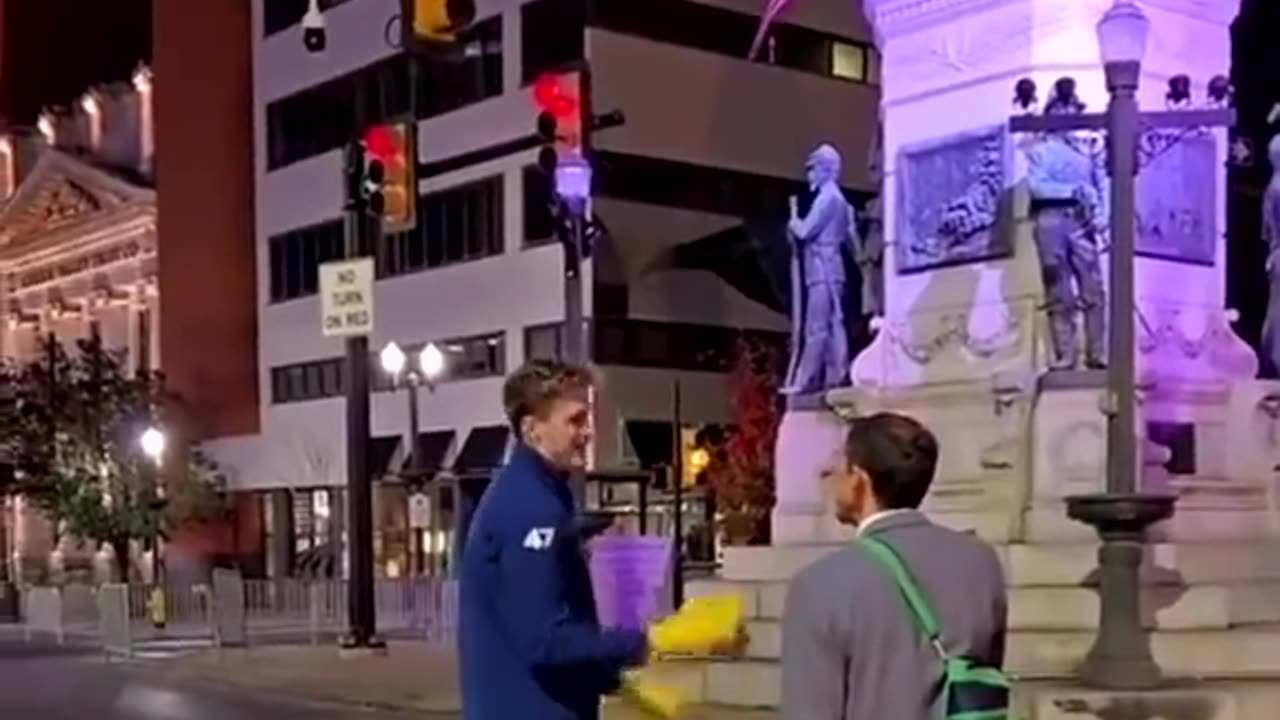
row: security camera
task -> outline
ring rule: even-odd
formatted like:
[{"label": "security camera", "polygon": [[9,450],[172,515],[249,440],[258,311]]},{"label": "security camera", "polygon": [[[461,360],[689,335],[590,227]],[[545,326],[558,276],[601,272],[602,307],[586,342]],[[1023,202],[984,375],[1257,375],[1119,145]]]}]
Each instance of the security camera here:
[{"label": "security camera", "polygon": [[319,0],[309,0],[309,7],[302,19],[301,23],[303,30],[304,47],[311,53],[319,53],[325,50],[327,42],[326,25],[324,16],[319,7]]}]

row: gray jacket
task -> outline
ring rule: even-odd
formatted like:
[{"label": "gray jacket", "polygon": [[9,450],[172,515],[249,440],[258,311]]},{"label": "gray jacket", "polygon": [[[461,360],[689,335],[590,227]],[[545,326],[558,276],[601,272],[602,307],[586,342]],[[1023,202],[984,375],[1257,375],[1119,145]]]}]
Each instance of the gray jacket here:
[{"label": "gray jacket", "polygon": [[[937,656],[918,632],[891,577],[864,552],[848,546],[825,557],[800,572],[790,583],[784,612],[782,662],[782,720],[932,720],[941,671]],[[893,546],[932,603],[943,632],[943,642],[949,651],[988,665],[1002,665],[1006,627],[1006,595],[1002,569],[993,550],[974,535],[937,526],[919,512],[907,511],[879,518],[865,530]]]}]

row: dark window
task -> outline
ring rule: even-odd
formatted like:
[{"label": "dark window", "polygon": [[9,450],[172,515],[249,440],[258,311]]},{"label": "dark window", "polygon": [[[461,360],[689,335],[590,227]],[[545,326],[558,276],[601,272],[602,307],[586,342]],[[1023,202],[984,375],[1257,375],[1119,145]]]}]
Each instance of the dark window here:
[{"label": "dark window", "polygon": [[[687,47],[741,59],[753,40],[760,20],[756,16],[685,0],[592,0],[588,11],[587,26],[642,37],[658,42]],[[769,39],[759,56],[760,62],[847,80],[867,82],[869,77],[867,59],[875,50],[868,44],[799,26],[776,22],[770,30]],[[538,2],[560,4],[567,0],[538,0]]]},{"label": "dark window", "polygon": [[524,241],[526,246],[542,245],[555,241],[555,225],[552,213],[553,195],[553,182],[539,166],[527,166],[523,172]]},{"label": "dark window", "polygon": [[392,277],[450,264],[502,254],[504,241],[503,209],[504,184],[501,176],[495,176],[422,196],[417,205],[417,224],[413,229],[385,235],[377,254],[378,277]]},{"label": "dark window", "polygon": [[[302,18],[306,12],[309,4],[308,0],[264,0],[263,5],[264,19],[264,37],[268,37],[300,23]],[[349,1],[350,0],[319,0],[319,8],[323,12]]]},{"label": "dark window", "polygon": [[[345,358],[335,357],[275,367],[271,369],[272,404],[300,402],[341,396],[345,391]],[[505,336],[501,332],[440,341],[436,343],[446,355],[446,369],[440,382],[505,375]],[[386,392],[395,390],[395,383],[381,368],[376,355],[370,358],[370,386],[374,392]],[[425,343],[419,343],[403,348],[409,357],[415,358]]]},{"label": "dark window", "polygon": [[584,58],[586,7],[586,0],[536,0],[521,7],[522,78],[527,85],[544,72],[552,71]]},{"label": "dark window", "polygon": [[345,221],[340,218],[276,235],[270,238],[270,302],[280,302],[317,293],[318,287],[318,268],[320,264],[342,258],[345,242]]},{"label": "dark window", "polygon": [[[422,196],[417,206],[418,220],[414,229],[384,235],[380,244],[372,249],[379,278],[394,277],[444,265],[492,256],[502,253],[504,238],[503,213],[503,183],[500,175]],[[318,266],[344,257],[345,223],[342,218],[274,235],[270,240],[270,298],[273,304],[315,294],[318,290]]]},{"label": "dark window", "polygon": [[785,348],[786,337],[783,333],[755,330],[744,330],[725,327],[619,318],[615,319],[597,318],[593,324],[594,361],[602,365],[612,365],[721,372],[727,370],[733,359],[736,344],[743,337],[763,342],[768,346],[780,349]]},{"label": "dark window", "polygon": [[505,337],[502,332],[488,335],[445,341],[442,346],[446,357],[446,373],[449,379],[464,379],[496,376],[505,374]]},{"label": "dark window", "polygon": [[563,348],[562,335],[562,324],[556,323],[545,325],[526,328],[524,340],[524,353],[525,359],[558,359],[562,357]]},{"label": "dark window", "polygon": [[[354,137],[356,112],[361,111],[367,124],[403,119],[410,114],[410,80],[408,55],[399,53],[355,71],[272,102],[267,107],[268,170],[273,170],[310,157],[337,149]],[[422,56],[419,61],[417,119],[426,119],[502,94],[502,29],[500,16],[495,16],[462,33],[454,51],[436,56]]]}]

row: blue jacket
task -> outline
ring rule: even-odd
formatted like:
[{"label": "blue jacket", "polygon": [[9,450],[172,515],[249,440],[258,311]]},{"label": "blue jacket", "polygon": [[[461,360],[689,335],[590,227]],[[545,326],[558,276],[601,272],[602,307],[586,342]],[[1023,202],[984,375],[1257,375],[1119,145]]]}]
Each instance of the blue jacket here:
[{"label": "blue jacket", "polygon": [[576,525],[574,504],[565,477],[551,469],[535,451],[518,444],[510,461],[482,496],[471,524],[461,566],[459,646],[464,720],[597,720],[601,696],[618,688],[622,669],[643,659],[646,642],[642,632],[599,628],[584,550]]}]

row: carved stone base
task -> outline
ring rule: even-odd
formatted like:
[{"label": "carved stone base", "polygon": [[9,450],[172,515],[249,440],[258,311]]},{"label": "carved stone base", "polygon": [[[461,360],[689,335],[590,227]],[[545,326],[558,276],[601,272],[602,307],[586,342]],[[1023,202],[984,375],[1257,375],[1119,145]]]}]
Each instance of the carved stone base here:
[{"label": "carved stone base", "polygon": [[835,522],[828,494],[822,479],[824,470],[841,456],[845,434],[843,421],[834,412],[814,403],[791,402],[781,421],[775,451],[776,500],[772,521],[772,540],[775,545],[802,544],[839,540],[849,535]]}]

